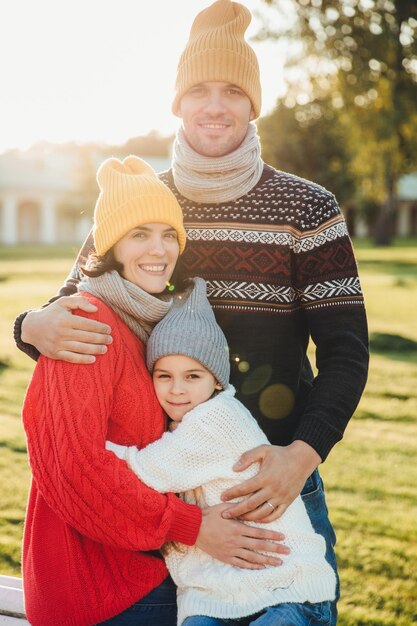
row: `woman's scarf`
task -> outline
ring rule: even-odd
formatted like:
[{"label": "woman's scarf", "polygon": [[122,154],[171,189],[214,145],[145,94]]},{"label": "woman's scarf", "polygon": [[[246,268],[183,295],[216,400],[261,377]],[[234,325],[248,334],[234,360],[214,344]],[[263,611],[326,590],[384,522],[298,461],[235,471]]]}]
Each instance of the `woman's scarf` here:
[{"label": "woman's scarf", "polygon": [[104,301],[127,325],[142,342],[146,343],[152,329],[166,314],[172,305],[172,301],[169,296],[164,296],[160,299],[121,277],[118,272],[114,270],[97,277],[90,277],[84,276],[78,286],[78,291],[88,292]]}]

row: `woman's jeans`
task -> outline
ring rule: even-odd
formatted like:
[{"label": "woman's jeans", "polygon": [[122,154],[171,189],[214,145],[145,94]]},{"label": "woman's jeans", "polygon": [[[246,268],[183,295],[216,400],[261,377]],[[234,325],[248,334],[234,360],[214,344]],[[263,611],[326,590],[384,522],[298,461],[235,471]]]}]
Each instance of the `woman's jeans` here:
[{"label": "woman's jeans", "polygon": [[123,612],[108,620],[101,622],[99,626],[177,626],[177,618],[176,587],[171,578],[167,577],[159,586],[153,590],[146,596]]}]

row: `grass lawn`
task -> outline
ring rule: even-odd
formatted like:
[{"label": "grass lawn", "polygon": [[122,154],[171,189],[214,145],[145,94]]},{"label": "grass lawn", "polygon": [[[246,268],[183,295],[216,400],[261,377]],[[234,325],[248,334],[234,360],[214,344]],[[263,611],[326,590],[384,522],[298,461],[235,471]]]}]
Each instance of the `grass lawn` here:
[{"label": "grass lawn", "polygon": [[[340,566],[342,589],[339,625],[344,626],[407,626],[417,621],[417,436],[417,240],[387,248],[375,248],[365,242],[358,243],[357,254],[368,310],[372,349],[371,366],[368,386],[343,441],[337,445],[322,469],[331,514],[338,536],[337,552]],[[72,264],[76,251],[70,248],[2,248],[0,252],[0,445],[1,449],[0,464],[0,573],[20,575],[20,545],[25,505],[30,477],[27,462],[24,434],[20,421],[20,408],[34,363],[14,348],[11,326],[16,315],[30,306],[34,307],[44,302],[57,291]]]}]

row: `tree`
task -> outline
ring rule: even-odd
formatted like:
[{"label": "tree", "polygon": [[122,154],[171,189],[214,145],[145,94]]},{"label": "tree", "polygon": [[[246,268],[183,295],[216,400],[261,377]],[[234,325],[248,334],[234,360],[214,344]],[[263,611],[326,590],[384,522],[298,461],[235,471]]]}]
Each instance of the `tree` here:
[{"label": "tree", "polygon": [[[330,96],[333,108],[346,110],[352,133],[347,137],[351,159],[349,168],[356,177],[363,202],[376,201],[380,203],[375,232],[376,243],[389,243],[392,235],[391,227],[396,206],[397,183],[400,176],[413,170],[417,165],[417,116],[415,104],[417,100],[417,3],[413,0],[292,0],[292,19],[282,31],[265,26],[259,34],[261,38],[286,36],[292,41],[289,68],[303,68],[304,86],[289,82],[286,100],[290,105],[324,98],[325,93]],[[288,6],[280,0],[263,0],[278,12],[284,7],[288,11]]]},{"label": "tree", "polygon": [[273,112],[259,121],[258,127],[262,142],[262,157],[277,168],[313,180],[335,194],[342,204],[352,199],[352,190],[354,186],[354,178],[346,166],[349,159],[346,143],[344,139],[344,128],[341,122],[339,111],[333,109],[329,100],[321,100],[317,99],[306,105],[287,106],[281,101]]}]

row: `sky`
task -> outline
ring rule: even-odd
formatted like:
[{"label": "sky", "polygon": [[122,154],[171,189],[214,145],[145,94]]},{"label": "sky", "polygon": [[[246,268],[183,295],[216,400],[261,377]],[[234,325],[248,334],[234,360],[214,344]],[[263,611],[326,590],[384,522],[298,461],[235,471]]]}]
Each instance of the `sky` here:
[{"label": "sky", "polygon": [[[210,4],[209,0],[89,0],[15,0],[0,4],[0,153],[12,148],[26,149],[36,142],[44,140],[55,143],[95,141],[114,144],[125,142],[130,137],[146,134],[153,128],[164,135],[173,134],[181,122],[170,111],[177,62],[188,38],[189,30],[196,14]],[[260,62],[263,93],[262,115],[272,109],[283,90],[282,71],[283,53],[281,43],[251,42]],[[244,4],[253,12],[265,6],[260,0],[244,0]],[[251,38],[257,31],[261,23],[255,16],[246,34]]]}]

